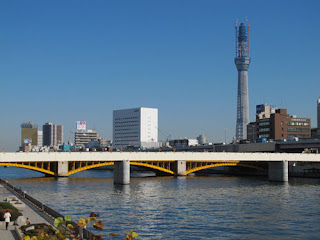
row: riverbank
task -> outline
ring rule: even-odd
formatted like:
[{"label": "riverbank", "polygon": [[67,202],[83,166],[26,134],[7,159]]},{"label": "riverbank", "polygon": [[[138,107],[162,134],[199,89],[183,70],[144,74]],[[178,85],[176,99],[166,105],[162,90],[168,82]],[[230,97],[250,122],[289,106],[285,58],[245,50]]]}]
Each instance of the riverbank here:
[{"label": "riverbank", "polygon": [[[42,224],[44,223],[53,227],[54,220],[59,217],[64,218],[64,216],[32,197],[25,191],[20,188],[16,188],[7,181],[0,178],[0,201],[5,201],[9,199],[17,199],[21,205],[18,209],[22,213],[25,218],[29,218],[31,224]],[[19,226],[15,225],[11,222],[7,231],[4,222],[0,222],[2,223],[0,229],[0,240],[9,240],[22,239],[24,235],[22,233]],[[91,234],[90,232],[85,229],[78,227],[74,222],[70,222],[75,228],[76,234],[79,234],[81,239],[89,239]]]},{"label": "riverbank", "polygon": [[[51,225],[52,225],[53,221],[39,212],[38,210],[34,209],[35,208],[29,205],[31,204],[24,199],[20,198],[7,189],[4,185],[0,185],[0,201],[4,201],[7,198],[13,197],[17,198],[26,205],[24,207],[19,209],[22,213],[24,217],[29,218],[29,219],[32,223],[45,223]],[[19,226],[11,225],[9,225],[9,227],[8,232],[5,228],[5,224],[1,225],[0,226],[0,239],[7,240],[19,240],[20,238],[16,232],[15,228],[19,228]]]}]

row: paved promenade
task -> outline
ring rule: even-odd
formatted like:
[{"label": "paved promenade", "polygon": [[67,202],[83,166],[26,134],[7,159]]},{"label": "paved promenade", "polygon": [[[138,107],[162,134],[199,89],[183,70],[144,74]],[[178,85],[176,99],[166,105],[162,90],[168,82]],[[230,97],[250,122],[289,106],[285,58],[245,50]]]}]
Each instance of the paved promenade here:
[{"label": "paved promenade", "polygon": [[[30,206],[26,204],[26,206],[25,207],[20,209],[22,213],[26,218],[28,217],[32,224],[33,223],[43,223],[52,224],[52,222],[49,218],[42,214],[36,211],[33,207],[28,207]],[[5,224],[0,224],[0,240],[19,240],[19,239],[15,231],[15,226],[9,226],[9,228],[7,232],[5,229]],[[17,197],[3,186],[1,185],[0,185],[0,202],[4,201],[7,197]],[[23,203],[27,203],[20,198],[19,198]],[[0,219],[2,222],[3,220],[4,219]]]}]

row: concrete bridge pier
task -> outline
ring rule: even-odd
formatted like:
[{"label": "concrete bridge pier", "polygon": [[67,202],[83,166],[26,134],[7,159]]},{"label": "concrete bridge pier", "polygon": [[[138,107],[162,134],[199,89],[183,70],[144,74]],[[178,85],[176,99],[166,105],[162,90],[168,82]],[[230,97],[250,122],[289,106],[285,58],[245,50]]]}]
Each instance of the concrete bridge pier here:
[{"label": "concrete bridge pier", "polygon": [[186,161],[184,160],[177,160],[175,164],[175,175],[178,176],[186,176]]},{"label": "concrete bridge pier", "polygon": [[68,161],[59,161],[58,160],[57,165],[56,177],[68,177]]},{"label": "concrete bridge pier", "polygon": [[121,184],[123,185],[130,184],[130,162],[129,160],[125,160],[123,161],[115,161],[114,164],[114,184]]},{"label": "concrete bridge pier", "polygon": [[268,177],[270,181],[288,182],[288,161],[270,161],[268,165]]}]

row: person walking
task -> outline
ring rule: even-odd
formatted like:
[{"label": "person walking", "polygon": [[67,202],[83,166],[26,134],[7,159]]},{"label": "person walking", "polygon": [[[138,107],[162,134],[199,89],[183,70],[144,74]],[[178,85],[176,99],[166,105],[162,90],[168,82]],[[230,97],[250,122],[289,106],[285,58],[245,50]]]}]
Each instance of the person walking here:
[{"label": "person walking", "polygon": [[7,209],[6,212],[4,215],[4,217],[6,225],[6,230],[8,230],[8,228],[10,221],[11,215],[9,211]]}]

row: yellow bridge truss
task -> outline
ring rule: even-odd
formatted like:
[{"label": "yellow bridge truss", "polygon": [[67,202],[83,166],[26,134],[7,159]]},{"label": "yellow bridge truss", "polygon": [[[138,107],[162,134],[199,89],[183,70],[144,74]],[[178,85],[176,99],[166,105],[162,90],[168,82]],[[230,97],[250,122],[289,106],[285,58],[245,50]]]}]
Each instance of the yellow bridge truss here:
[{"label": "yellow bridge truss", "polygon": [[214,167],[229,166],[238,166],[236,165],[240,162],[238,161],[223,161],[219,162],[215,161],[187,161],[186,172],[187,175],[191,173],[205,169]]},{"label": "yellow bridge truss", "polygon": [[53,166],[52,162],[9,162],[11,163],[4,162],[0,162],[0,166],[8,166],[24,168],[29,169],[40,172],[50,175],[55,175],[55,169],[57,169]]},{"label": "yellow bridge truss", "polygon": [[[262,170],[264,168],[250,164],[244,164],[237,161],[186,161],[186,173],[187,175],[194,172],[209,168],[225,166],[238,166],[254,168]],[[56,175],[57,165],[55,162],[9,162],[11,163],[0,162],[0,166],[10,166],[24,168],[29,169],[40,172],[50,175]],[[176,171],[176,161],[130,161],[131,165],[139,166],[153,169],[170,174],[174,175]],[[68,175],[71,175],[75,173],[103,166],[114,165],[114,161],[69,161],[68,171]]]}]

